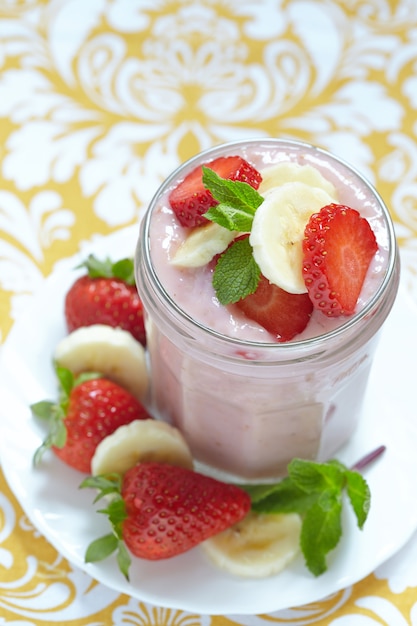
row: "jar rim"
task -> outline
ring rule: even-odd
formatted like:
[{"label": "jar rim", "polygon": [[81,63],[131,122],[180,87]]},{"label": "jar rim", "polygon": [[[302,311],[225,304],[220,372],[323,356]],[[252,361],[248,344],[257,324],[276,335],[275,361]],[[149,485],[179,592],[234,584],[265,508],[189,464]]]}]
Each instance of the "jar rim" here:
[{"label": "jar rim", "polygon": [[[369,317],[377,307],[395,272],[399,259],[398,247],[393,224],[388,208],[373,184],[360,172],[344,159],[310,143],[296,140],[266,137],[259,137],[222,143],[202,151],[179,165],[162,183],[152,198],[141,223],[141,231],[136,250],[136,282],[142,269],[138,261],[141,247],[146,269],[166,302],[186,326],[198,330],[221,344],[241,348],[257,350],[276,351],[289,354],[300,350],[319,349],[322,343],[331,343],[352,332],[359,326],[363,319]],[[307,338],[285,342],[268,342],[247,340],[223,334],[207,326],[195,319],[175,302],[161,283],[152,262],[149,241],[149,232],[152,213],[159,197],[165,191],[180,177],[180,173],[186,172],[200,163],[202,159],[209,160],[211,156],[216,155],[223,150],[255,145],[259,148],[262,144],[309,150],[346,168],[356,176],[372,193],[382,210],[387,232],[389,256],[384,275],[378,288],[361,310],[348,318],[339,326],[322,334]],[[393,298],[384,318],[388,315],[394,300]]]}]

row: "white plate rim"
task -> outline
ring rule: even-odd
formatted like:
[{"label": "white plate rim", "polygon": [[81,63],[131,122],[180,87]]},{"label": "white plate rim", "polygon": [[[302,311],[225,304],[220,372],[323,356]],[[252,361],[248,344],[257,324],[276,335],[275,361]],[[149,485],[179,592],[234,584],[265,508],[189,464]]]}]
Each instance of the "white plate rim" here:
[{"label": "white plate rim", "polygon": [[[65,332],[62,304],[63,293],[75,277],[73,270],[78,259],[90,251],[119,258],[130,245],[133,255],[138,227],[130,227],[85,243],[77,256],[61,261],[33,298],[32,306],[15,324],[2,348],[0,373],[4,381],[1,406],[14,406],[14,412],[0,408],[3,432],[0,448],[1,465],[7,481],[29,519],[60,553],[72,563],[106,586],[149,603],[169,608],[212,615],[269,613],[321,600],[363,579],[402,547],[417,529],[417,503],[406,497],[413,486],[411,477],[417,468],[417,429],[413,422],[409,398],[412,388],[412,355],[417,345],[417,337],[409,332],[416,320],[417,310],[402,285],[394,308],[384,328],[371,374],[365,402],[364,418],[356,434],[336,457],[349,464],[379,444],[388,444],[386,455],[366,471],[373,498],[371,512],[364,531],[359,531],[350,512],[344,514],[344,535],[341,543],[331,556],[329,572],[316,579],[307,572],[300,557],[280,575],[259,581],[237,579],[217,569],[206,560],[200,548],[165,562],[144,562],[134,558],[130,583],[124,580],[112,558],[100,564],[84,564],[83,554],[90,540],[108,531],[105,520],[94,512],[92,492],[76,489],[83,476],[50,457],[37,471],[32,468],[31,458],[43,432],[30,416],[29,404],[54,392],[54,381],[50,359],[54,345]],[[72,503],[60,501],[56,485],[62,490],[61,479],[73,490]],[[75,517],[81,534],[73,537],[63,519],[67,515]],[[33,319],[40,322],[38,336],[33,337]],[[21,392],[21,373],[26,376],[25,392]],[[26,350],[24,343],[29,337],[32,352]],[[32,366],[42,358],[44,362],[35,370]],[[56,483],[50,492],[52,474]],[[26,432],[26,437],[16,437],[17,433]],[[391,370],[387,365],[391,362],[396,365]],[[409,346],[403,354],[403,345]],[[407,505],[407,515],[402,514]]]}]

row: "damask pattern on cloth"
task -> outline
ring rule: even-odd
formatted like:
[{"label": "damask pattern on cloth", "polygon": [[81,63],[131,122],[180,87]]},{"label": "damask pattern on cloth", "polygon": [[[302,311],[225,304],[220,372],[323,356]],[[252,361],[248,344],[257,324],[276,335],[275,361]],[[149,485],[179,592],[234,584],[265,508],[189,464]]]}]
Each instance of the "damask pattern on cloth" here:
[{"label": "damask pattern on cloth", "polygon": [[[176,166],[199,151],[222,142],[255,137],[284,137],[304,140],[327,149],[353,164],[376,186],[392,212],[401,248],[403,277],[412,297],[417,303],[417,4],[413,0],[36,0],[2,0],[0,6],[0,343],[4,342],[14,321],[27,308],[35,291],[62,259],[74,255],[84,242],[137,222],[160,183]],[[71,565],[32,527],[1,475],[0,494],[0,623],[28,626],[36,624],[142,626],[249,626],[322,624],[328,626],[417,625],[417,536],[396,556],[363,581],[318,603],[265,616],[206,616],[155,607],[108,590]]]}]

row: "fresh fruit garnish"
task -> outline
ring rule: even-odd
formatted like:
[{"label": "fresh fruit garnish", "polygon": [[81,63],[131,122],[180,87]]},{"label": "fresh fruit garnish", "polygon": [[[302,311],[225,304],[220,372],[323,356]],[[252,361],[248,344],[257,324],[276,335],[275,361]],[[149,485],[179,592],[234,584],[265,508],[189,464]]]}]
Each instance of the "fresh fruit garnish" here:
[{"label": "fresh fruit garnish", "polygon": [[288,475],[280,483],[259,485],[248,485],[244,487],[251,496],[252,510],[262,514],[295,513],[300,515],[302,520],[300,544],[307,568],[317,577],[327,570],[327,556],[338,544],[342,536],[342,511],[345,493],[356,518],[359,529],[363,528],[369,513],[371,496],[369,487],[365,479],[358,471],[377,459],[385,450],[385,446],[380,446],[353,465],[350,469],[339,461],[334,459],[322,463],[300,459],[293,459],[288,466]]},{"label": "fresh fruit garnish", "polygon": [[146,341],[143,314],[143,307],[135,286],[133,259],[126,258],[113,263],[109,258],[102,261],[91,255],[79,267],[87,268],[87,274],[77,279],[68,291],[65,300],[65,315],[68,331],[70,332],[80,327],[96,324],[104,324],[114,327],[119,327],[131,333],[136,340],[145,345]]},{"label": "fresh fruit garnish", "polygon": [[207,217],[227,230],[249,233],[249,238],[245,243],[241,242],[242,237],[236,237],[220,257],[213,274],[213,285],[219,302],[224,305],[239,302],[256,291],[261,275],[266,276],[271,283],[290,293],[299,294],[308,292],[302,274],[302,242],[306,222],[311,214],[333,199],[323,189],[309,186],[302,182],[288,182],[270,189],[264,197],[249,186],[221,179],[215,172],[204,169],[203,182],[210,190],[219,203],[207,212]]},{"label": "fresh fruit garnish", "polygon": [[[182,226],[193,228],[207,224],[208,220],[204,215],[209,209],[217,203],[210,191],[204,186],[202,178],[203,172],[202,166],[198,166],[183,179],[171,192],[169,196],[169,202],[178,220]],[[205,167],[216,172],[222,179],[226,179],[244,182],[257,190],[261,181],[261,177],[259,173],[253,166],[240,156],[230,156],[228,157],[220,157],[205,164]]]},{"label": "fresh fruit garnish", "polygon": [[252,247],[254,258],[262,273],[270,282],[288,292],[296,294],[304,293],[307,291],[302,272],[303,258],[302,244],[305,227],[311,215],[335,200],[328,193],[319,188],[313,187],[301,182],[288,182],[271,189],[266,193],[263,203],[259,206],[254,216],[249,241]]},{"label": "fresh fruit garnish", "polygon": [[261,578],[279,573],[296,557],[300,550],[301,517],[297,514],[266,514],[251,512],[242,520],[231,527],[205,541],[202,545],[205,552],[218,567],[232,574],[244,577]]},{"label": "fresh fruit garnish", "polygon": [[211,222],[206,225],[193,229],[177,250],[171,262],[174,265],[182,267],[201,267],[207,264],[217,255],[224,251],[237,235],[236,231],[230,231],[213,222]]},{"label": "fresh fruit garnish", "polygon": [[57,366],[56,371],[60,385],[59,402],[41,401],[30,405],[33,415],[46,421],[49,429],[48,435],[35,454],[33,463],[38,464],[45,451],[51,448],[56,455],[67,464],[84,473],[91,473],[91,460],[99,443],[121,426],[136,420],[151,418],[146,410],[132,394],[112,381],[101,377],[96,373],[85,373],[76,378],[70,370]]},{"label": "fresh fruit garnish", "polygon": [[97,447],[91,463],[91,473],[95,475],[116,473],[123,475],[126,471],[140,462],[162,462],[174,465],[178,465],[189,469],[193,469],[193,459],[188,445],[179,430],[166,422],[151,419],[149,420],[138,420],[120,427],[112,434],[106,437]]},{"label": "fresh fruit garnish", "polygon": [[90,544],[85,557],[87,562],[100,561],[116,551],[120,569],[127,579],[131,560],[128,550],[134,555],[143,559],[156,560],[171,558],[188,550],[244,518],[250,510],[251,503],[249,495],[239,487],[221,482],[215,479],[185,468],[162,463],[143,462],[128,470],[122,478],[118,475],[89,477],[80,484],[82,488],[88,487],[99,490],[96,500],[105,495],[111,495],[110,505],[100,512],[109,516],[112,532]]},{"label": "fresh fruit garnish", "polygon": [[367,220],[360,216],[359,212],[349,207],[334,203],[324,207],[316,214],[312,215],[305,229],[305,237],[303,243],[303,276],[314,307],[329,316],[353,315],[370,264],[378,248],[375,236]]},{"label": "fresh fruit garnish", "polygon": [[284,184],[290,182],[301,182],[311,187],[320,188],[333,198],[337,198],[337,192],[333,184],[323,176],[318,169],[308,164],[302,165],[296,162],[286,161],[282,161],[261,170],[262,181],[258,189],[259,193],[263,195],[270,189]]},{"label": "fresh fruit garnish", "polygon": [[302,332],[308,324],[313,308],[312,303],[307,293],[301,294],[288,293],[270,282],[262,275],[255,292],[238,301],[235,305],[249,318],[262,326],[275,337],[278,342],[285,342],[290,340],[296,335]]},{"label": "fresh fruit garnish", "polygon": [[89,326],[80,327],[63,338],[55,348],[54,359],[57,364],[70,370],[75,374],[91,371],[98,371],[105,377],[110,379],[125,388],[139,400],[143,402],[148,388],[149,378],[146,362],[146,355],[143,345],[133,337],[131,333],[125,330],[102,324],[97,324]]}]

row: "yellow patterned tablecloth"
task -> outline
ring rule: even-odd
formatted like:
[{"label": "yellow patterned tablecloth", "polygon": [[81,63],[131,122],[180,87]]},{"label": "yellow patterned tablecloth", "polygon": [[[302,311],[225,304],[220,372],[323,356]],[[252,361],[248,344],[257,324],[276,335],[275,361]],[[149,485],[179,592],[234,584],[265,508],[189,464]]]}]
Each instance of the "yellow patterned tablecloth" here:
[{"label": "yellow patterned tablecloth", "polygon": [[[258,136],[282,136],[301,139],[322,146],[353,163],[375,184],[392,210],[401,246],[404,282],[417,302],[417,3],[413,0],[15,0],[0,0],[0,340],[4,343],[13,324],[30,303],[33,294],[62,258],[71,256],[96,233],[105,234],[136,222],[156,188],[173,167],[200,150],[225,141]],[[328,599],[303,608],[259,616],[208,616],[154,607],[104,588],[67,562],[30,524],[0,471],[0,623],[19,625],[177,625],[248,626],[321,624],[334,626],[417,625],[417,535],[405,548],[362,581]]]}]

